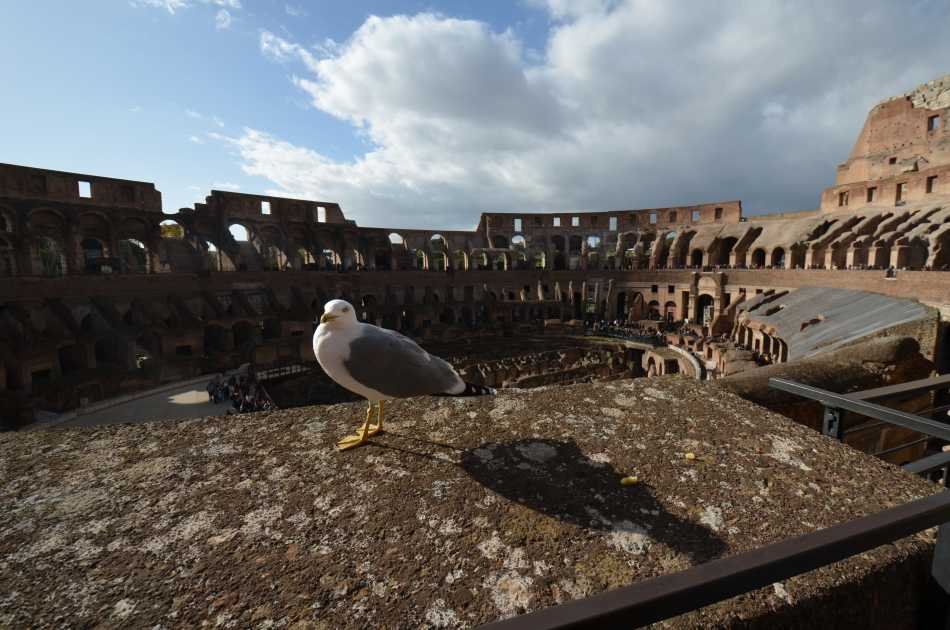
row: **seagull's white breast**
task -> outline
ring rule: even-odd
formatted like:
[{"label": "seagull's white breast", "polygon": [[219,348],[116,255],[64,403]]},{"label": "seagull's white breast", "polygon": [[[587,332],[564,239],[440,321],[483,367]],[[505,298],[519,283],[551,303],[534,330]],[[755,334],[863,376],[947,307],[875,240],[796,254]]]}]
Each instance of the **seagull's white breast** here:
[{"label": "seagull's white breast", "polygon": [[349,345],[354,338],[359,335],[359,326],[331,329],[325,324],[321,324],[314,333],[313,344],[314,353],[318,362],[328,376],[344,388],[372,401],[385,400],[389,398],[380,392],[364,386],[351,377],[343,362],[348,359],[350,354]]}]

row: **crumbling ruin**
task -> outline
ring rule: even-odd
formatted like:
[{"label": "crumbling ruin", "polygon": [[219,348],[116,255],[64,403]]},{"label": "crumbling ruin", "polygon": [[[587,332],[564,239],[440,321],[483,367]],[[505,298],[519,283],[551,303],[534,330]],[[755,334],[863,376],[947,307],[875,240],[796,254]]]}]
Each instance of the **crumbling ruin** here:
[{"label": "crumbling ruin", "polygon": [[[249,363],[259,370],[294,368],[272,386],[281,411],[225,418],[3,434],[0,625],[60,625],[64,617],[84,623],[191,626],[206,622],[303,628],[353,625],[469,625],[544,607],[759,546],[935,492],[936,487],[819,436],[822,407],[767,389],[768,377],[786,376],[841,392],[921,378],[950,367],[946,322],[950,304],[950,75],[875,106],[838,177],[813,211],[744,217],[740,201],[597,212],[483,213],[472,232],[358,226],[336,203],[212,191],[201,204],[164,215],[160,192],[150,183],[0,164],[0,416],[8,429],[120,395]],[[395,402],[389,431],[341,465],[329,440],[363,411],[309,369],[313,364],[310,334],[326,300],[348,299],[363,320],[403,331],[450,360],[473,382],[509,388],[496,399]],[[915,617],[934,542],[925,532],[855,559],[677,619],[682,628],[731,624],[807,625],[815,612],[852,622],[907,627]],[[932,446],[919,433],[848,418],[846,443],[897,464],[918,459]],[[627,493],[615,481],[633,472],[644,482]],[[900,402],[913,412],[933,403],[926,396]],[[354,483],[377,499],[371,506],[347,490]],[[358,556],[351,549],[387,537]],[[570,502],[583,494],[598,506]]]}]

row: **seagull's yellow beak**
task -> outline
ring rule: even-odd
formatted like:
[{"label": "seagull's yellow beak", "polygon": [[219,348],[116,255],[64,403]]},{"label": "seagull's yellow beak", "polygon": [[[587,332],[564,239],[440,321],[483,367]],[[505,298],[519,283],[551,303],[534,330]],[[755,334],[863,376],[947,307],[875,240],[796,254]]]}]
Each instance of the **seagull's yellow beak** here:
[{"label": "seagull's yellow beak", "polygon": [[324,313],[321,317],[320,319],[320,323],[326,323],[338,318],[338,316],[332,315],[328,313]]}]

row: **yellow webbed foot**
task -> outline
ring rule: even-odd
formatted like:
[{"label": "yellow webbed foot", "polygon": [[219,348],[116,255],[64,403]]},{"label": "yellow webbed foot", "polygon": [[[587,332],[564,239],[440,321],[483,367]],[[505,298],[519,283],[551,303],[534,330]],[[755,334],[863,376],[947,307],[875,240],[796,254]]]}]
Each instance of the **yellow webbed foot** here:
[{"label": "yellow webbed foot", "polygon": [[351,449],[361,445],[367,442],[367,439],[370,434],[366,433],[359,433],[345,437],[338,442],[337,446],[340,451]]},{"label": "yellow webbed foot", "polygon": [[366,419],[362,427],[354,435],[348,436],[340,440],[337,445],[339,451],[351,449],[361,445],[367,442],[369,437],[382,433],[383,417],[383,405],[380,401],[377,405],[377,423],[374,427],[370,423],[373,407],[371,402],[367,410]]}]

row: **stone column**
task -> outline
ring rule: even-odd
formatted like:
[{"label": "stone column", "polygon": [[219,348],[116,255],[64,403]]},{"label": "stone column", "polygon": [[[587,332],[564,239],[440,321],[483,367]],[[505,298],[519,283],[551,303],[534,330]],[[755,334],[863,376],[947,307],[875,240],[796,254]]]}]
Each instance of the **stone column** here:
[{"label": "stone column", "polygon": [[903,265],[906,260],[906,257],[909,252],[909,247],[900,245],[896,245],[891,248],[890,257],[890,266],[896,269]]},{"label": "stone column", "polygon": [[[804,265],[805,269],[811,269],[814,262],[814,250],[809,247],[806,251],[805,257],[805,261]],[[768,263],[767,259],[765,263]]]}]

